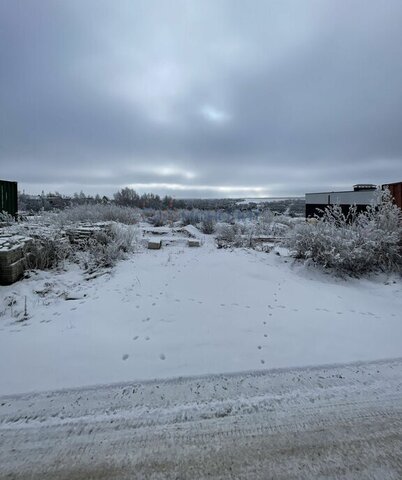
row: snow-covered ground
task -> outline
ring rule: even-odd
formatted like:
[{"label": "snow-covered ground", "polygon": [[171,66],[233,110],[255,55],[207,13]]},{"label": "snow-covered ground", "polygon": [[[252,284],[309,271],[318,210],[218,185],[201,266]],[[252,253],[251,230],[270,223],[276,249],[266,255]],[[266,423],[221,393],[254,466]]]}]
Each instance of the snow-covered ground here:
[{"label": "snow-covered ground", "polygon": [[[277,368],[281,368],[394,358],[402,356],[402,284],[400,278],[380,276],[361,280],[342,280],[305,267],[286,257],[247,250],[217,250],[209,236],[200,248],[190,248],[185,245],[173,244],[156,251],[142,250],[119,264],[110,273],[87,281],[81,271],[73,268],[61,273],[43,272],[8,287],[0,287],[0,394],[48,390],[125,381]],[[25,297],[27,317],[24,321]]]}]

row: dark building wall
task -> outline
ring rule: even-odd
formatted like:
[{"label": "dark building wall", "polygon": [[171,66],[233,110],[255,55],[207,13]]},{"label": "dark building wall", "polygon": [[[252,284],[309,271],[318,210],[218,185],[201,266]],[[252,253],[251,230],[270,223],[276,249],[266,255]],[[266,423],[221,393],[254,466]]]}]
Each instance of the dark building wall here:
[{"label": "dark building wall", "polygon": [[[311,217],[317,216],[321,216],[323,215],[323,211],[328,207],[333,205],[324,204],[320,205],[314,204],[306,204],[305,208],[306,218]],[[353,205],[345,204],[340,205],[340,206],[344,215],[346,216],[349,212],[349,208]],[[356,206],[358,214],[359,212],[365,211],[368,205],[358,205]]]},{"label": "dark building wall", "polygon": [[11,215],[15,216],[18,211],[18,199],[17,182],[13,182],[0,180],[0,212],[5,212]]},{"label": "dark building wall", "polygon": [[402,182],[396,182],[398,183],[394,183],[385,185],[383,186],[389,189],[395,200],[395,202],[402,210]]}]

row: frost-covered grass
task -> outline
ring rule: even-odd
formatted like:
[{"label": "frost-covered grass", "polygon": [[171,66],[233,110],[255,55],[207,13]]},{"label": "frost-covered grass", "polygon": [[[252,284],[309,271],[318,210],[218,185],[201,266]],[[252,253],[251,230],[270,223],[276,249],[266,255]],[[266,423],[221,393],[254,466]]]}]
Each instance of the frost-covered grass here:
[{"label": "frost-covered grass", "polygon": [[310,259],[317,264],[330,269],[339,274],[358,276],[375,271],[402,272],[402,212],[392,201],[389,191],[378,191],[380,202],[378,206],[369,206],[365,212],[357,214],[355,206],[351,208],[348,215],[343,214],[340,206],[334,206],[326,209],[323,216],[312,223],[299,224],[289,235],[287,243],[296,258]]},{"label": "frost-covered grass", "polygon": [[43,221],[51,222],[60,226],[64,226],[72,223],[83,222],[107,222],[111,221],[129,225],[137,224],[141,218],[141,214],[139,209],[111,204],[95,204],[93,205],[79,205],[57,212],[48,212],[42,216]]}]

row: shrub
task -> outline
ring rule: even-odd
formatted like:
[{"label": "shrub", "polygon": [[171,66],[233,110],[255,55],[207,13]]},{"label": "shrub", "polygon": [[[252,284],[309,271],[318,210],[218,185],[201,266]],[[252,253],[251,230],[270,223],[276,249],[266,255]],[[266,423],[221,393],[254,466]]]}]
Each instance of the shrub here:
[{"label": "shrub", "polygon": [[68,239],[60,234],[60,232],[55,232],[54,235],[45,235],[36,237],[30,242],[25,245],[24,250],[25,261],[27,269],[38,269],[45,270],[59,267],[66,260],[72,256],[73,251]]},{"label": "shrub", "polygon": [[255,227],[255,232],[257,235],[270,236],[276,237],[283,236],[287,232],[291,225],[290,218],[283,215],[275,215],[269,210],[265,210],[258,218]]},{"label": "shrub", "polygon": [[11,224],[15,223],[15,217],[12,215],[4,211],[0,211],[0,222],[5,223]]},{"label": "shrub", "polygon": [[202,221],[200,226],[201,230],[204,234],[211,234],[215,232],[215,229],[216,223],[212,216],[213,215],[205,215]]},{"label": "shrub", "polygon": [[389,190],[378,192],[378,205],[369,206],[366,211],[358,214],[355,206],[351,207],[347,215],[343,215],[341,207],[337,205],[327,208],[321,218],[317,218],[316,224],[305,223],[297,226],[289,237],[287,243],[296,258],[312,259],[315,263],[334,270],[339,273],[357,276],[377,270],[388,271],[402,271],[402,263],[401,243],[402,235],[402,211],[393,203]]},{"label": "shrub", "polygon": [[217,225],[216,230],[217,231],[216,238],[220,246],[231,246],[236,247],[249,246],[250,242],[250,232],[248,228],[244,225],[237,223],[229,224],[225,223],[221,223]]},{"label": "shrub", "polygon": [[183,226],[191,225],[195,226],[202,221],[203,216],[201,211],[200,210],[194,209],[190,210],[182,210],[180,213],[180,219]]},{"label": "shrub", "polygon": [[168,224],[168,219],[166,213],[161,211],[156,211],[152,216],[148,217],[148,221],[155,227],[160,227],[164,226]]},{"label": "shrub", "polygon": [[127,253],[133,251],[135,243],[135,232],[132,227],[119,224],[112,224],[110,228],[106,230],[97,231],[85,241],[79,244],[79,248],[74,254],[74,260],[83,268],[89,272],[93,272],[100,268],[112,267],[120,260],[125,258]]}]

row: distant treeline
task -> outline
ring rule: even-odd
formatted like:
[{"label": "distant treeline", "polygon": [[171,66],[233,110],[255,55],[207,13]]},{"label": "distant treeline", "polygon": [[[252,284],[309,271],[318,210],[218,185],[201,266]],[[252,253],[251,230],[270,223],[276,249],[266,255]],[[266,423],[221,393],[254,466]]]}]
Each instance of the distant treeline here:
[{"label": "distant treeline", "polygon": [[133,189],[126,187],[113,194],[112,198],[96,194],[95,196],[87,195],[82,191],[71,196],[65,196],[57,192],[42,193],[36,196],[23,193],[19,193],[19,210],[36,212],[67,208],[71,206],[89,204],[108,204],[112,203],[117,205],[135,208],[159,210],[178,209],[219,210],[230,212],[235,210],[246,211],[262,211],[268,209],[274,212],[281,213],[286,213],[290,215],[300,215],[304,214],[304,208],[305,204],[304,199],[296,198],[285,198],[282,200],[268,201],[261,203],[255,203],[251,201],[247,203],[238,202],[242,199],[176,199],[170,196],[161,197],[157,194],[149,193],[139,194]]}]

